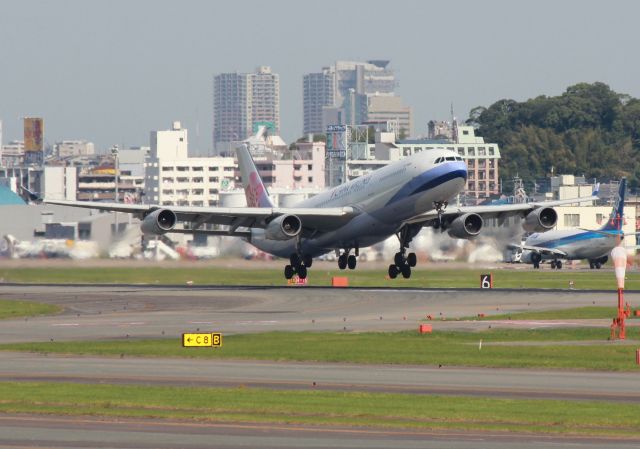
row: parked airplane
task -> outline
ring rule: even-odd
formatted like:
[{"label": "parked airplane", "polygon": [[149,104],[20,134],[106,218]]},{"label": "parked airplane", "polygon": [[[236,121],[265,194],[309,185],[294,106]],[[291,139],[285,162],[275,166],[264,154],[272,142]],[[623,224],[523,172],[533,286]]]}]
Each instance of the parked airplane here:
[{"label": "parked airplane", "polygon": [[[335,250],[340,269],[355,269],[360,249],[382,241],[395,234],[399,240],[399,250],[388,270],[389,278],[396,278],[399,274],[408,279],[417,260],[415,253],[406,251],[413,237],[425,226],[433,226],[455,238],[471,239],[481,232],[484,217],[503,219],[516,215],[524,218],[523,227],[530,232],[549,230],[556,225],[557,215],[552,206],[591,200],[592,197],[561,201],[493,206],[461,207],[447,207],[448,202],[464,188],[467,177],[466,162],[452,150],[435,150],[418,153],[305,200],[295,207],[283,208],[274,207],[252,159],[247,146],[243,144],[237,150],[238,161],[246,196],[247,207],[226,208],[214,207],[194,207],[63,201],[44,201],[54,204],[132,213],[142,218],[141,230],[148,234],[162,234],[171,232],[237,236],[245,239],[261,250],[290,260],[283,272],[288,280],[296,274],[305,279],[315,257]],[[203,224],[227,225],[226,230],[199,230]],[[189,229],[175,228],[179,221],[190,222]]]},{"label": "parked airplane", "polygon": [[522,247],[521,262],[533,264],[534,268],[538,269],[542,260],[551,260],[551,269],[562,269],[562,260],[571,260],[588,259],[591,269],[599,269],[607,262],[609,252],[625,237],[622,228],[624,220],[624,200],[626,181],[624,177],[620,183],[615,203],[607,223],[597,230],[578,229],[574,230],[553,230],[542,233],[536,233],[529,236]]}]

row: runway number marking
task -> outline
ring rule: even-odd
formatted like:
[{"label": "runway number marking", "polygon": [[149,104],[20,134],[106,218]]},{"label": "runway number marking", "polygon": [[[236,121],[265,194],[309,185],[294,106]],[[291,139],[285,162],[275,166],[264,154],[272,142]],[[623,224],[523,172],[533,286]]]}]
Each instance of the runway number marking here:
[{"label": "runway number marking", "polygon": [[222,333],[182,333],[182,347],[222,347]]},{"label": "runway number marking", "polygon": [[480,288],[485,289],[489,289],[493,288],[493,278],[492,274],[481,274],[480,277]]}]

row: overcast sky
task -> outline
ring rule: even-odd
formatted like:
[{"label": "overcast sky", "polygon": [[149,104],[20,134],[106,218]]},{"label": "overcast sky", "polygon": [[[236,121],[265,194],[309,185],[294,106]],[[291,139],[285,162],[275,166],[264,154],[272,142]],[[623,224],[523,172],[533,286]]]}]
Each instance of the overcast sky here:
[{"label": "overcast sky", "polygon": [[283,138],[289,142],[302,134],[302,76],[339,60],[390,59],[399,83],[397,93],[413,108],[415,134],[425,134],[428,119],[447,119],[452,101],[458,118],[465,119],[471,108],[505,98],[524,100],[541,94],[556,95],[573,83],[603,81],[617,91],[640,98],[640,35],[637,29],[640,1],[439,1],[277,1],[135,1],[32,1],[0,1],[0,118],[3,122],[3,142],[22,138],[22,117],[28,115],[45,117],[45,140],[50,143],[64,139],[92,140],[100,150],[114,144],[149,145],[149,130],[168,128],[172,120],[181,120],[188,130],[192,154],[207,154],[212,146],[212,76],[218,72],[252,72],[258,65],[269,65],[281,78],[281,125]]}]

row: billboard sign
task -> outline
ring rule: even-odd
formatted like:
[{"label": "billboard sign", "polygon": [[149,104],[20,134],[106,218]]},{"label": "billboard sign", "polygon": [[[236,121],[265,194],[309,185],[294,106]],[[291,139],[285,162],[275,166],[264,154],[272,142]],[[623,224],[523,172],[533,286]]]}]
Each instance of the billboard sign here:
[{"label": "billboard sign", "polygon": [[43,118],[24,117],[24,146],[25,152],[43,152]]}]

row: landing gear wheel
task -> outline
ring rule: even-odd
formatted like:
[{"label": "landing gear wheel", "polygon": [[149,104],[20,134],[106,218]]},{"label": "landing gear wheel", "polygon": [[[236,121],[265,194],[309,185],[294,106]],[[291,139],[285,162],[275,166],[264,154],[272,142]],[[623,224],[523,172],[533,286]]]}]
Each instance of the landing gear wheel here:
[{"label": "landing gear wheel", "polygon": [[540,254],[536,253],[534,253],[531,255],[531,259],[533,266],[534,269],[539,269],[541,260],[542,259]]},{"label": "landing gear wheel", "polygon": [[557,261],[556,263],[556,267],[558,270],[562,269],[563,264],[562,263],[561,261]]},{"label": "landing gear wheel", "polygon": [[407,262],[410,267],[415,267],[417,263],[417,257],[415,253],[409,253],[407,257]]},{"label": "landing gear wheel", "polygon": [[347,256],[346,254],[342,254],[338,259],[338,266],[340,270],[344,270],[346,268],[347,264]]},{"label": "landing gear wheel", "polygon": [[556,269],[556,265],[557,265],[556,261],[551,261],[551,264],[550,262],[551,269]]},{"label": "landing gear wheel", "polygon": [[404,263],[404,257],[403,253],[399,252],[397,253],[396,253],[394,257],[394,261],[395,265],[399,267],[403,265]]},{"label": "landing gear wheel", "polygon": [[306,254],[303,258],[303,262],[304,264],[307,268],[311,268],[313,263],[313,259],[311,256],[307,255]]},{"label": "landing gear wheel", "polygon": [[592,261],[590,261],[589,264],[590,269],[594,269],[595,267],[595,263]]},{"label": "landing gear wheel", "polygon": [[284,274],[286,279],[288,280],[292,278],[295,273],[293,267],[290,265],[286,265],[284,269]]},{"label": "landing gear wheel", "polygon": [[401,267],[401,270],[403,278],[407,279],[410,278],[411,274],[411,267],[407,264],[406,264]]},{"label": "landing gear wheel", "polygon": [[388,272],[389,278],[394,279],[397,277],[398,273],[398,268],[397,266],[392,264],[392,265],[389,266]]},{"label": "landing gear wheel", "polygon": [[349,255],[347,259],[347,264],[349,269],[352,270],[356,268],[357,260],[356,256],[354,255]]},{"label": "landing gear wheel", "polygon": [[307,267],[303,265],[299,265],[297,269],[298,273],[298,277],[301,279],[306,279],[307,275]]},{"label": "landing gear wheel", "polygon": [[596,269],[601,269],[601,265],[602,266],[600,262],[595,262],[595,264],[594,265]]}]

